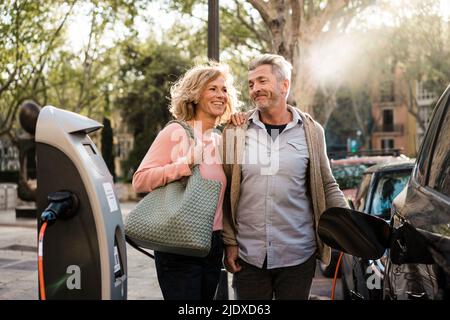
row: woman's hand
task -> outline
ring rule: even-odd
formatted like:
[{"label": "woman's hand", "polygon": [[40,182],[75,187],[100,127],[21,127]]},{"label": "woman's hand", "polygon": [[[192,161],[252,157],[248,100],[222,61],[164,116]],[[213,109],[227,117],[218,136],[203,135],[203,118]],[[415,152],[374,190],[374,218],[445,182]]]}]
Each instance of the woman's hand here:
[{"label": "woman's hand", "polygon": [[245,123],[247,119],[246,118],[246,113],[244,112],[239,112],[232,114],[229,123],[231,123],[235,126],[239,126]]}]

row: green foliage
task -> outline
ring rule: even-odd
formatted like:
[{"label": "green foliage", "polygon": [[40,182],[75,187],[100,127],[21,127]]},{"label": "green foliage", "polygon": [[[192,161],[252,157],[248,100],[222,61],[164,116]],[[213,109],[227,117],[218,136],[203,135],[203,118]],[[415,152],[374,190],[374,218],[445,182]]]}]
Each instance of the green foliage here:
[{"label": "green foliage", "polygon": [[360,182],[364,172],[368,167],[368,165],[362,164],[354,164],[356,165],[336,166],[332,170],[333,175],[341,190],[349,189],[353,189],[357,188]]},{"label": "green foliage", "polygon": [[[117,107],[135,138],[135,148],[129,155],[124,172],[135,170],[159,130],[171,118],[167,110],[170,84],[194,62],[207,60],[207,1],[180,0],[163,2],[164,9],[177,11],[181,17],[163,37],[161,45],[150,39],[147,44],[138,43],[133,21],[148,5],[150,1],[111,0],[33,1],[7,0],[0,2],[0,112],[0,135],[10,132],[16,118],[19,105],[26,99],[33,99],[41,105],[50,104],[87,115],[100,121]],[[363,131],[363,138],[370,136],[370,107],[369,90],[375,80],[384,83],[391,77],[393,64],[402,63],[409,84],[422,77],[427,78],[426,88],[439,94],[450,80],[450,64],[449,29],[433,9],[438,0],[403,1],[405,15],[395,19],[396,25],[382,26],[374,30],[361,23],[362,29],[354,28],[365,40],[361,54],[351,62],[351,81],[342,84],[342,89],[334,92],[339,108],[333,113],[327,129],[332,129],[332,134],[342,140],[358,127]],[[251,2],[243,0],[220,1],[220,37],[221,61],[228,63],[231,67],[244,109],[250,109],[247,80],[247,62],[257,53],[270,51],[272,47],[272,35]],[[77,53],[68,48],[67,24],[80,7],[87,7],[90,34],[89,39]],[[304,1],[303,22],[310,22],[332,1]],[[371,1],[353,0],[335,19],[355,15]],[[330,98],[317,91],[317,118],[327,119]],[[105,36],[119,25],[127,40],[117,37],[113,46],[104,45]],[[112,101],[110,110],[106,110],[105,91]],[[303,33],[309,37],[315,37],[310,33]]]},{"label": "green foliage", "polygon": [[[243,0],[235,0],[226,2],[220,2],[220,57],[221,61],[229,64],[233,74],[235,86],[240,94],[239,99],[242,103],[241,109],[246,110],[252,108],[248,94],[247,66],[250,59],[260,53],[269,51],[270,43],[270,35],[260,16],[248,2]],[[184,15],[186,23],[180,24],[174,24],[165,37],[164,41],[173,45],[183,51],[191,60],[196,60],[207,55],[207,1],[176,0],[164,2],[167,10],[176,10]],[[189,22],[193,20],[202,22],[197,27],[193,27]]]},{"label": "green foliage", "polygon": [[175,80],[186,71],[189,65],[188,60],[182,56],[180,51],[168,45],[152,42],[145,46],[131,43],[124,44],[124,58],[125,64],[121,66],[120,75],[120,85],[124,93],[116,99],[115,104],[121,111],[123,119],[132,131],[134,138],[134,147],[123,165],[124,172],[134,172],[145,155],[149,147],[162,127],[172,118],[168,110],[170,91],[170,87]]},{"label": "green foliage", "polygon": [[[103,108],[103,87],[112,85],[116,69],[115,48],[109,48],[101,41],[106,31],[112,31],[117,24],[130,27],[138,11],[147,1],[110,0],[35,1],[7,0],[0,2],[0,68],[2,72],[0,76],[0,135],[7,134],[11,135],[17,125],[16,118],[20,104],[27,99],[32,99],[40,105],[50,104],[100,119]],[[67,24],[81,8],[87,9],[90,26],[89,39],[80,52],[72,52],[67,49]]]},{"label": "green foliage", "polygon": [[[327,146],[330,151],[346,151],[347,138],[355,139],[359,137],[361,145],[365,145],[369,143],[371,132],[371,103],[368,91],[363,88],[357,90],[353,90],[348,87],[341,87],[337,93],[337,102],[338,108],[335,109],[327,122],[325,129],[327,141]],[[317,92],[315,100],[316,111],[317,118],[321,118],[325,108],[325,97],[321,92]],[[357,137],[356,131],[361,130],[361,136]]]},{"label": "green foliage", "polygon": [[389,31],[388,36],[389,40],[384,48],[387,59],[390,63],[397,62],[401,63],[405,72],[406,81],[411,83],[417,80],[426,80],[426,89],[435,93],[438,97],[450,82],[450,47],[448,43],[450,36],[449,24],[440,15],[439,1],[435,0],[424,0],[422,1],[413,1],[406,4],[407,9],[403,15],[399,13],[397,17],[398,23],[396,27]]},{"label": "green foliage", "polygon": [[44,76],[46,63],[51,58],[51,54],[62,42],[62,35],[61,28],[65,22],[69,9],[65,11],[61,9],[61,5],[55,5],[48,1],[43,3],[36,1],[20,1],[10,0],[0,2],[0,68],[1,72],[0,77],[0,135],[10,132],[14,125],[19,105],[27,99],[32,99],[40,103],[45,99],[41,89],[45,80]]},{"label": "green foliage", "polygon": [[[235,0],[233,4],[228,6],[222,5],[220,8],[220,20],[221,44],[224,49],[230,52],[247,52],[242,56],[247,57],[253,54],[257,54],[270,51],[270,37],[269,32],[259,15],[248,2]],[[238,61],[243,58],[239,55],[234,58]]]}]

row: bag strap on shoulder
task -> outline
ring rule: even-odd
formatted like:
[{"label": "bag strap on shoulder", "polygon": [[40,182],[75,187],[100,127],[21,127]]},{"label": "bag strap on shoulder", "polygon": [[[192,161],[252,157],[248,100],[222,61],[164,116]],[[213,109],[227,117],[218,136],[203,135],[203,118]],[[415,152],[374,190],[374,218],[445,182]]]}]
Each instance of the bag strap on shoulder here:
[{"label": "bag strap on shoulder", "polygon": [[189,137],[195,140],[195,135],[193,130],[186,122],[178,120],[171,120],[165,125],[167,126],[173,123],[176,123],[180,125],[184,128],[188,135],[188,137]]},{"label": "bag strap on shoulder", "polygon": [[[176,123],[182,126],[185,130],[189,138],[193,139],[195,144],[197,143],[197,139],[196,141],[195,136],[194,130],[185,122],[180,120],[171,120],[165,125],[167,126],[173,123]],[[197,164],[193,166],[195,167],[194,168],[198,166],[198,164]]]}]

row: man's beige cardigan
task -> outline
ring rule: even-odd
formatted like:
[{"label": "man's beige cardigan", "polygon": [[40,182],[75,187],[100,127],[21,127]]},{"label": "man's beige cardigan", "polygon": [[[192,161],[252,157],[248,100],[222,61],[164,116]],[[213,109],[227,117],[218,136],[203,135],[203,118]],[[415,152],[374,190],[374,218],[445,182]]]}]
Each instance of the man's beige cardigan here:
[{"label": "man's beige cardigan", "polygon": [[[348,207],[343,194],[339,188],[331,172],[329,161],[326,154],[324,131],[321,125],[312,119],[310,115],[302,112],[297,109],[303,122],[310,160],[309,163],[309,177],[308,182],[314,214],[313,215],[316,234],[317,250],[317,257],[323,262],[328,265],[330,261],[331,250],[328,246],[323,244],[317,233],[319,219],[321,215],[327,208],[334,207]],[[223,135],[222,156],[224,169],[227,179],[227,186],[223,206],[223,240],[225,245],[237,245],[236,236],[236,218],[237,206],[239,201],[241,178],[241,166],[245,145],[245,136],[248,126],[248,122],[238,127],[236,127],[231,124],[224,129]],[[251,114],[255,110],[251,110],[247,115],[247,120]]]}]

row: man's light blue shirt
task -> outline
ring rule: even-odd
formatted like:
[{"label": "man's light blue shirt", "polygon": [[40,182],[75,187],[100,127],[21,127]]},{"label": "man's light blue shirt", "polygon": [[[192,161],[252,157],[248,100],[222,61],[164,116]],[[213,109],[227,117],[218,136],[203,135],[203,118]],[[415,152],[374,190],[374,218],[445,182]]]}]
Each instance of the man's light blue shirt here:
[{"label": "man's light blue shirt", "polygon": [[299,113],[293,108],[288,106],[293,118],[275,140],[270,137],[259,117],[259,111],[255,111],[249,118],[250,122],[246,136],[240,195],[237,211],[237,239],[239,246],[239,257],[248,263],[261,268],[267,255],[267,269],[298,265],[309,259],[316,250],[316,242],[313,221],[313,212],[310,198],[307,193],[307,182],[309,162],[309,154],[306,142],[305,131]]}]

